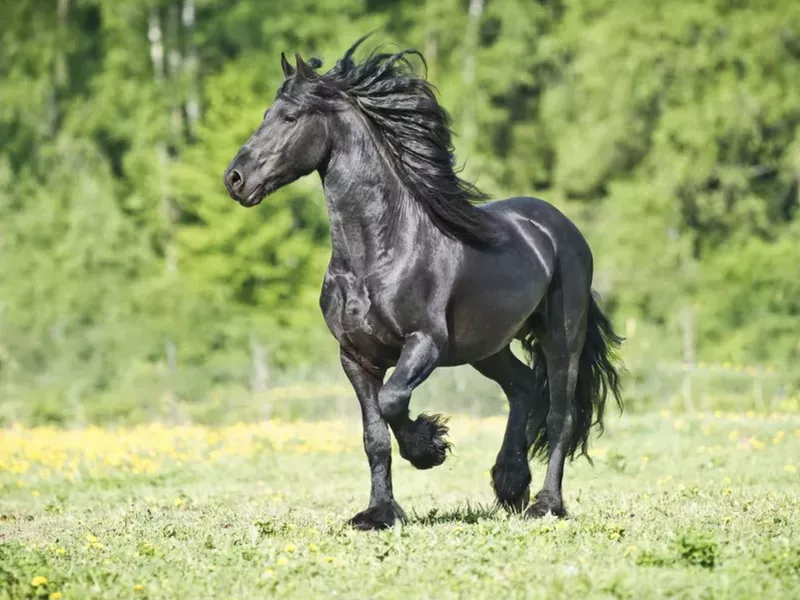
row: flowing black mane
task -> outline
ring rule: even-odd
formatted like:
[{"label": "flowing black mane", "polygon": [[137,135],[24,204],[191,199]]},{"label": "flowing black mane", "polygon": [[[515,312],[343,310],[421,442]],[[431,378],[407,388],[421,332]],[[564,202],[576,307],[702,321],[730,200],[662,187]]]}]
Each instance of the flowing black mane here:
[{"label": "flowing black mane", "polygon": [[[434,85],[418,75],[408,57],[417,55],[425,66],[424,57],[417,50],[405,50],[394,53],[372,52],[360,62],[354,62],[353,54],[367,36],[356,42],[327,73],[299,82],[288,79],[279,91],[310,110],[318,109],[344,94],[373,125],[394,168],[395,173],[439,230],[450,237],[476,247],[493,246],[498,240],[498,233],[492,226],[491,217],[472,203],[487,199],[486,195],[475,186],[459,177],[453,167],[453,148],[449,114],[437,101]],[[314,59],[307,63],[311,68],[320,68],[321,61]]]}]

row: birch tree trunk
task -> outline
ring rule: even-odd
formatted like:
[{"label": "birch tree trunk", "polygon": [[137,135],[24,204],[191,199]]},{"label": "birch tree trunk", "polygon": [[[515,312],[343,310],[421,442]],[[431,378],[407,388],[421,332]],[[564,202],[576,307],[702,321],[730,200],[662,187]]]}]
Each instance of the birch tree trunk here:
[{"label": "birch tree trunk", "polygon": [[[162,218],[164,219],[164,251],[165,269],[168,277],[173,278],[177,271],[177,265],[172,240],[172,231],[171,202],[169,196],[169,157],[166,144],[163,140],[158,140],[155,145],[158,186],[161,199]],[[148,38],[150,42],[150,53],[155,83],[160,88],[164,88],[166,77],[164,34],[161,18],[157,7],[151,7],[148,19]],[[177,419],[177,397],[176,393],[177,351],[173,340],[168,335],[164,343],[168,369],[166,397],[167,395],[169,422],[174,423]]]},{"label": "birch tree trunk", "polygon": [[485,8],[485,0],[470,0],[469,4],[467,25],[465,35],[465,52],[463,78],[466,101],[464,107],[462,130],[467,149],[470,151],[474,150],[477,133],[476,105],[475,101],[476,91],[476,70],[479,41],[480,22]]},{"label": "birch tree trunk", "polygon": [[187,133],[190,141],[194,141],[196,133],[196,126],[200,116],[200,106],[198,96],[198,77],[199,65],[196,45],[194,41],[194,32],[196,20],[195,0],[185,0],[182,8],[181,19],[186,41],[186,57],[184,63],[184,67],[188,80],[187,84],[188,88],[185,109],[187,125]]}]

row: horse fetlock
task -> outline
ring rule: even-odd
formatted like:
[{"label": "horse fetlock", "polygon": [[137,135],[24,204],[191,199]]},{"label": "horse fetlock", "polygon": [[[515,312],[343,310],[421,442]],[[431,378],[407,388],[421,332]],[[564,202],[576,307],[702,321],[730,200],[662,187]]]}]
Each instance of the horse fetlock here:
[{"label": "horse fetlock", "polygon": [[541,490],[536,496],[534,503],[528,507],[524,514],[528,518],[540,518],[550,514],[560,518],[566,517],[567,515],[561,495],[549,490]]}]

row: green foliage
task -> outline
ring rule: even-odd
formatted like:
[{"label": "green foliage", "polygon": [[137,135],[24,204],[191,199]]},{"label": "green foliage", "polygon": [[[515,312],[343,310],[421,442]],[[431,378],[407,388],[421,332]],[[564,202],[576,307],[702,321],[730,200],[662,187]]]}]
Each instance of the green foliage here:
[{"label": "green foliage", "polygon": [[688,531],[681,535],[676,541],[676,546],[680,557],[683,562],[688,565],[701,567],[710,569],[714,567],[718,560],[719,550],[718,545],[712,534],[705,532]]},{"label": "green foliage", "polygon": [[534,194],[554,202],[575,219],[591,241],[596,261],[595,282],[620,329],[630,329],[626,355],[637,378],[658,361],[677,362],[684,355],[683,316],[691,310],[696,356],[701,360],[791,366],[800,358],[800,25],[800,4],[790,0],[770,0],[757,4],[725,0],[638,2],[631,0],[471,0],[416,0],[410,1],[310,0],[288,3],[194,0],[63,0],[53,3],[19,0],[0,7],[0,294],[0,397],[10,418],[27,418],[34,403],[42,421],[54,420],[59,404],[80,421],[102,414],[101,399],[118,398],[127,415],[162,415],[173,396],[195,405],[216,395],[242,396],[250,386],[255,349],[263,348],[262,362],[280,371],[336,362],[336,352],[316,306],[320,283],[329,253],[324,203],[316,176],[309,176],[247,211],[229,200],[220,181],[223,169],[259,121],[280,83],[279,52],[321,55],[328,67],[359,35],[377,28],[374,42],[419,47],[427,57],[429,72],[453,118],[459,159],[468,175],[494,196]]}]

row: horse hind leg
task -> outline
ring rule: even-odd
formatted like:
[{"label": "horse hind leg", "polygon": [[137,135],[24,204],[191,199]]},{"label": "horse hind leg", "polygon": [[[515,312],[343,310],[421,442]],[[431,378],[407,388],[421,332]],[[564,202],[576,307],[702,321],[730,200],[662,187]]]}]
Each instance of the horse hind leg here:
[{"label": "horse hind leg", "polygon": [[[588,432],[575,429],[586,425],[584,411],[586,407],[576,405],[576,391],[586,331],[588,300],[588,282],[584,285],[580,277],[570,278],[557,277],[548,293],[545,313],[533,331],[537,341],[528,340],[526,345],[532,352],[533,368],[537,373],[544,392],[540,404],[534,408],[529,428],[529,441],[532,446],[532,455],[547,454],[547,469],[544,483],[534,502],[526,511],[526,517],[540,517],[550,513],[565,517],[562,489],[564,466],[567,457],[574,455],[576,439],[584,439]],[[590,426],[592,407],[588,406],[588,421]]]},{"label": "horse hind leg", "polygon": [[564,469],[566,458],[574,453],[572,442],[575,430],[576,412],[572,400],[576,388],[580,351],[568,351],[564,353],[555,351],[546,353],[548,377],[550,390],[550,406],[546,419],[546,425],[549,453],[544,484],[542,488],[537,494],[534,503],[527,509],[526,517],[540,517],[550,513],[560,517],[567,516],[563,501],[562,486]]},{"label": "horse hind leg", "polygon": [[609,320],[601,311],[587,283],[581,284],[579,276],[565,284],[558,284],[549,295],[545,329],[538,333],[534,371],[544,357],[546,364],[546,386],[549,390],[549,405],[544,423],[531,421],[534,442],[533,453],[546,449],[548,454],[547,467],[544,484],[535,501],[526,511],[526,516],[539,517],[550,513],[565,517],[562,488],[565,459],[580,454],[587,454],[589,434],[594,423],[602,431],[606,398],[610,392],[622,410],[620,381],[616,363],[616,351],[622,339],[615,334]]},{"label": "horse hind leg", "polygon": [[509,406],[509,414],[504,439],[491,472],[492,483],[498,503],[511,512],[522,513],[529,502],[531,475],[528,463],[528,445],[526,441],[526,434],[528,415],[535,387],[531,369],[514,356],[508,346],[498,353],[471,365],[480,373],[499,384],[508,398]]}]

